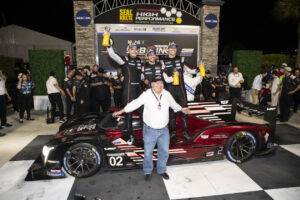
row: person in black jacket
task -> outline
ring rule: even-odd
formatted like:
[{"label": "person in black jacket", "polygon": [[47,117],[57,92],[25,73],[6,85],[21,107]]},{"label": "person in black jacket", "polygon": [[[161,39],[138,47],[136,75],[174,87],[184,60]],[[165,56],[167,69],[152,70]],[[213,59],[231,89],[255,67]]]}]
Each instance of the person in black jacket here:
[{"label": "person in black jacket", "polygon": [[121,74],[118,74],[117,76],[112,79],[112,84],[114,91],[114,99],[115,107],[120,108],[122,108],[123,107],[122,102],[122,82],[124,78],[124,77],[121,76]]},{"label": "person in black jacket", "polygon": [[99,68],[97,72],[96,76],[93,77],[91,83],[91,87],[92,93],[91,91],[92,103],[92,111],[95,112],[100,112],[100,106],[103,112],[107,112],[108,108],[106,98],[108,98],[105,83],[106,85],[106,80],[103,76],[104,70],[101,68]]},{"label": "person in black jacket", "polygon": [[[74,77],[74,70],[68,69],[67,72],[67,76],[64,80],[63,84],[63,88],[65,92],[66,96],[66,100],[67,114],[67,118],[68,120],[71,116],[71,111],[73,106],[75,102],[75,94],[73,94]],[[75,110],[74,108],[74,112],[75,114]]]},{"label": "person in black jacket", "polygon": [[83,114],[89,112],[90,104],[90,84],[89,79],[83,77],[83,73],[82,75],[81,72],[77,71],[76,73],[75,71],[75,79],[73,89],[73,94],[75,94],[75,100],[76,114],[81,115],[79,114]]},{"label": "person in black jacket", "polygon": [[282,80],[282,89],[281,91],[279,104],[280,110],[280,121],[283,122],[287,122],[290,116],[290,107],[292,106],[293,102],[293,91],[295,90],[296,86],[296,84],[293,78],[291,73],[292,69],[289,67],[285,67],[284,70],[285,77]]},{"label": "person in black jacket", "polygon": [[205,73],[205,77],[204,75],[201,85],[202,83],[202,90],[203,96],[206,101],[211,100],[212,100],[213,97],[212,96],[214,88],[215,87],[213,83],[213,77],[212,79],[210,70],[207,70]]},{"label": "person in black jacket", "polygon": [[224,100],[227,96],[226,91],[226,87],[228,84],[228,80],[227,80],[225,72],[221,72],[220,74],[219,72],[219,75],[215,77],[213,82],[215,86],[215,91],[216,95],[215,98],[219,100]]}]

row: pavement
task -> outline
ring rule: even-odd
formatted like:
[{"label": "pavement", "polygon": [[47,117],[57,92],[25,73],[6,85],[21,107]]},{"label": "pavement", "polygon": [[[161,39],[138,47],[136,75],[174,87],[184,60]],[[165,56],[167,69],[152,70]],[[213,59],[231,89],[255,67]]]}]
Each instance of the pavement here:
[{"label": "pavement", "polygon": [[[300,192],[300,114],[293,114],[288,123],[278,123],[276,131],[277,139],[276,153],[267,156],[257,157],[238,165],[225,160],[179,165],[168,166],[167,170],[170,176],[170,180],[164,180],[154,172],[151,182],[144,182],[142,170],[133,170],[98,173],[91,177],[83,179],[76,179],[70,176],[64,179],[48,180],[28,182],[24,181],[28,169],[41,151],[43,144],[50,140],[57,131],[60,123],[46,124],[46,113],[42,111],[32,111],[33,121],[25,121],[20,125],[18,121],[18,113],[13,113],[10,107],[8,121],[14,126],[0,130],[7,135],[0,138],[0,200],[42,199],[47,200],[72,200],[79,196],[84,196],[88,199],[117,200],[138,199],[145,200],[187,199],[210,200],[215,199],[220,200],[226,199],[230,200],[251,199],[299,200]],[[248,116],[242,113],[235,119],[257,123],[264,123],[260,118]]]}]

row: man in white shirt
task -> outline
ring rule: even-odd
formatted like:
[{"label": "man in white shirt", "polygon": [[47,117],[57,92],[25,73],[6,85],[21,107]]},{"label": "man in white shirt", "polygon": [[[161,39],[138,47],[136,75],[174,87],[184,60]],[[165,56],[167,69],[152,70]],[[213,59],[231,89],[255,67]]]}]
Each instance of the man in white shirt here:
[{"label": "man in white shirt", "polygon": [[261,73],[255,77],[253,82],[251,90],[252,102],[254,104],[258,104],[259,102],[258,95],[259,97],[259,92],[261,91],[262,85],[262,80],[267,74],[267,72],[265,71],[261,71]]},{"label": "man in white shirt", "polygon": [[57,81],[55,77],[55,72],[51,72],[50,71],[48,80],[46,81],[46,85],[48,97],[50,101],[51,105],[51,122],[54,123],[55,118],[56,106],[57,103],[59,110],[60,122],[63,123],[64,121],[63,105],[62,102],[61,95],[65,96],[65,95],[64,91],[60,88]]},{"label": "man in white shirt", "polygon": [[229,86],[230,98],[231,102],[234,98],[240,99],[241,97],[241,92],[242,88],[241,87],[241,83],[244,83],[243,75],[239,72],[239,70],[237,66],[236,65],[233,69],[233,72],[230,73],[228,77],[228,81],[230,88]]},{"label": "man in white shirt", "polygon": [[113,116],[115,117],[124,113],[128,113],[133,111],[144,105],[143,119],[144,123],[143,129],[144,151],[144,158],[143,169],[145,177],[145,180],[151,180],[151,175],[153,168],[153,163],[152,159],[153,153],[153,149],[157,143],[158,148],[157,151],[158,155],[157,166],[157,172],[165,179],[170,179],[166,171],[166,166],[169,155],[168,153],[170,140],[168,125],[169,121],[169,110],[170,106],[176,113],[180,111],[186,114],[189,114],[189,108],[183,108],[178,104],[176,102],[172,96],[168,91],[164,89],[164,84],[161,76],[155,76],[151,83],[151,88],[145,92],[141,94],[138,98],[132,101],[123,109],[114,113]]},{"label": "man in white shirt", "polygon": [[278,105],[278,101],[281,88],[280,87],[280,79],[278,77],[278,73],[277,71],[273,71],[272,74],[272,78],[273,78],[272,82],[271,91],[271,106],[276,106]]},{"label": "man in white shirt", "polygon": [[[1,124],[0,128],[1,130],[3,126],[8,127],[12,126],[12,125],[7,123],[6,112],[6,102],[7,104],[6,95],[7,95],[9,102],[11,99],[11,98],[8,93],[5,85],[6,79],[4,75],[2,75],[2,70],[0,70],[1,71],[0,76],[0,112]],[[0,136],[4,136],[6,134],[0,133]]]}]

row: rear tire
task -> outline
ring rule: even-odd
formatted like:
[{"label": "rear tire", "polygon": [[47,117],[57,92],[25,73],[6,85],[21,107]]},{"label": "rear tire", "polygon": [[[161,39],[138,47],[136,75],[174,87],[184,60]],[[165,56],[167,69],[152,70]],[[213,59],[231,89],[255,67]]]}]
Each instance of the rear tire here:
[{"label": "rear tire", "polygon": [[257,143],[256,139],[252,133],[246,130],[242,131],[240,131],[235,134],[230,138],[225,146],[225,154],[228,160],[235,163],[241,163],[251,158],[254,154],[256,150],[257,144]]},{"label": "rear tire", "polygon": [[101,151],[95,146],[91,144],[87,143],[79,143],[72,146],[64,153],[63,158],[63,165],[66,172],[71,175],[78,178],[83,178],[91,176],[98,172],[101,167],[102,161]]}]

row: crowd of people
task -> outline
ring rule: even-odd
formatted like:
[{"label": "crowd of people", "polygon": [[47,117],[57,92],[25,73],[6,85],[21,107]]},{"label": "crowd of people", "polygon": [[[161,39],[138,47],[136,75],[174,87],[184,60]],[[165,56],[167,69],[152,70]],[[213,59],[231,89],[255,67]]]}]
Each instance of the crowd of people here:
[{"label": "crowd of people", "polygon": [[287,122],[290,116],[290,109],[292,105],[295,114],[297,112],[300,102],[300,68],[295,68],[294,70],[285,63],[283,63],[280,70],[277,66],[272,65],[269,71],[263,70],[254,79],[251,89],[252,104],[258,104],[264,106],[268,105],[269,101],[271,106],[279,106],[280,113],[279,118],[281,122]]}]

